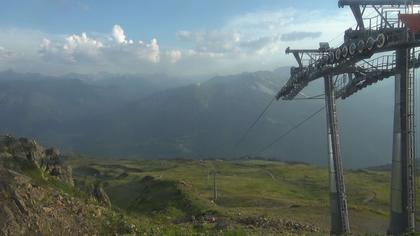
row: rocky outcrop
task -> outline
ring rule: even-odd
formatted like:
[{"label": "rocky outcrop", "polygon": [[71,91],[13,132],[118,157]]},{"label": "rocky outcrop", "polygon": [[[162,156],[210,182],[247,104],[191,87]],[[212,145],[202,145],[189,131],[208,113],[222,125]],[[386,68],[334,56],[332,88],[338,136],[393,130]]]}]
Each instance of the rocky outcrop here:
[{"label": "rocky outcrop", "polygon": [[0,236],[19,235],[115,235],[128,234],[133,235],[139,232],[137,228],[128,221],[126,217],[109,208],[110,204],[109,198],[99,184],[95,190],[96,201],[87,195],[74,188],[71,169],[63,165],[63,157],[57,149],[45,149],[34,141],[23,138],[17,139],[11,136],[0,136]]},{"label": "rocky outcrop", "polygon": [[63,163],[63,158],[61,155],[59,150],[55,148],[52,148],[45,150],[45,157],[42,161],[41,166],[44,170],[52,176],[56,177],[62,181],[74,186],[74,183],[72,175],[72,170],[70,166],[65,166]]},{"label": "rocky outcrop", "polygon": [[86,234],[90,235],[96,232],[101,226],[99,222],[101,216],[106,209],[102,207],[79,200],[67,194],[61,193],[53,189],[33,184],[28,177],[16,172],[0,167],[0,235],[81,235]]},{"label": "rocky outcrop", "polygon": [[99,184],[95,184],[92,191],[92,196],[101,204],[107,207],[111,207],[111,202],[107,194],[106,193],[103,189],[101,185],[101,184],[97,183]]},{"label": "rocky outcrop", "polygon": [[63,157],[58,149],[52,148],[46,150],[41,146],[37,144],[34,140],[30,140],[26,138],[16,138],[9,135],[0,136],[0,161],[14,161],[20,163],[21,168],[26,166],[29,167],[33,166],[42,170],[46,174],[57,178],[62,181],[74,186],[71,168],[63,164]]}]

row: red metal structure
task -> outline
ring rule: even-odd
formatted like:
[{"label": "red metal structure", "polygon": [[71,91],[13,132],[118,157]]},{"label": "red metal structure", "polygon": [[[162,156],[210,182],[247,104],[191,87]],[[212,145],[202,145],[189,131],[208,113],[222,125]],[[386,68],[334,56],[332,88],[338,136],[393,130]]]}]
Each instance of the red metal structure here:
[{"label": "red metal structure", "polygon": [[409,32],[420,33],[420,14],[400,14],[399,17],[402,22],[407,26]]}]

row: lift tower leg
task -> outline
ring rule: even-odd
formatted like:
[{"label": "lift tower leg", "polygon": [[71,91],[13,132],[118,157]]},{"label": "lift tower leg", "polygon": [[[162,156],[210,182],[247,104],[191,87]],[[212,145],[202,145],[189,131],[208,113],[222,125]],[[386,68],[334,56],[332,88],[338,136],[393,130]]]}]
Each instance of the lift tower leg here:
[{"label": "lift tower leg", "polygon": [[346,233],[350,233],[346,196],[345,192],[343,172],[341,160],[341,156],[336,113],[336,101],[332,76],[324,77],[325,90],[327,122],[328,136],[329,171],[330,191],[331,224],[331,234],[336,235]]},{"label": "lift tower leg", "polygon": [[413,232],[415,229],[415,187],[414,182],[415,178],[414,137],[414,96],[413,92],[414,76],[410,74],[408,62],[410,57],[409,49],[398,49],[396,52],[396,64],[397,74],[395,77],[395,95],[394,118],[392,170],[391,191],[391,216],[389,229],[389,233],[396,235],[402,234],[404,232]]}]

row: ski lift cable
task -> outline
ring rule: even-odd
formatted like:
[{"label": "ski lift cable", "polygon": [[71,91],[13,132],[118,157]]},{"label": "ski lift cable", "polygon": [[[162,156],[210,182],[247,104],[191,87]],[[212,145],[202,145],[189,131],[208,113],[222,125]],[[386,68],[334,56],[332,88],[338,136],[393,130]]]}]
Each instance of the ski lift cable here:
[{"label": "ski lift cable", "polygon": [[272,147],[275,144],[279,142],[290,134],[295,130],[305,123],[313,118],[318,114],[325,109],[325,106],[324,106],[318,110],[307,117],[303,120],[298,123],[285,132],[280,136],[277,138],[272,142],[263,148],[258,151],[258,154],[260,154]]}]

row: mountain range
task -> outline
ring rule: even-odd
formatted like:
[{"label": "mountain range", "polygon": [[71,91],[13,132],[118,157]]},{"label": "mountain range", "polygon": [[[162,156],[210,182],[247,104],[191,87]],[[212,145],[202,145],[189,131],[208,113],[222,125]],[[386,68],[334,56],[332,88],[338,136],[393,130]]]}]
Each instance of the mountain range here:
[{"label": "mountain range", "polygon": [[[262,148],[324,105],[324,100],[276,101],[262,118],[242,141],[238,144],[239,139],[289,77],[289,68],[283,67],[273,71],[263,71],[226,76],[220,76],[205,80],[196,81],[174,78],[164,75],[114,75],[110,74],[84,75],[73,74],[62,76],[47,76],[39,74],[23,74],[10,71],[0,72],[0,132],[35,138],[45,145],[58,147],[66,152],[79,153],[100,158],[140,158],[144,159],[165,158],[191,158],[196,159],[219,158],[235,158],[243,156],[257,156],[326,165],[326,124],[324,112],[310,120],[264,152],[259,152]],[[393,79],[389,78],[362,91],[349,98],[338,102],[338,115],[344,164],[345,168],[357,168],[385,164],[391,161],[393,101]],[[307,96],[322,94],[322,81],[314,82],[304,92]]]}]

